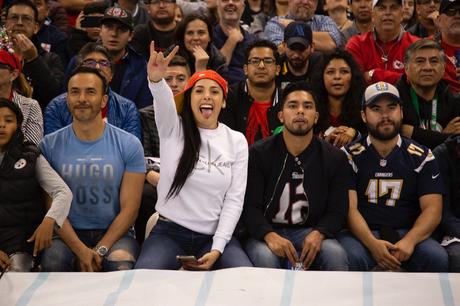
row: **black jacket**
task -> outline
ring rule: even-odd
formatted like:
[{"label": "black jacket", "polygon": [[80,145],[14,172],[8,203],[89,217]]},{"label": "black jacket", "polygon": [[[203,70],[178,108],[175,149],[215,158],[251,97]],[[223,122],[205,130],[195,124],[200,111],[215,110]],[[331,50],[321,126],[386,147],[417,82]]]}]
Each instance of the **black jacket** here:
[{"label": "black jacket", "polygon": [[142,134],[142,139],[144,150],[144,155],[147,157],[159,157],[160,148],[160,144],[157,126],[156,125],[154,108],[152,104],[152,106],[148,106],[139,110],[141,120]]},{"label": "black jacket", "polygon": [[39,152],[36,146],[30,143],[23,144],[23,138],[22,133],[17,132],[9,144],[2,162],[0,165],[0,249],[8,254],[20,251],[32,253],[32,243],[27,243],[27,239],[31,237],[36,228],[41,222],[44,216],[45,212],[41,189],[35,174],[35,165]]},{"label": "black jacket", "polygon": [[[230,86],[226,103],[226,108],[222,109],[220,114],[219,121],[225,124],[229,127],[244,134],[246,131],[249,111],[254,100],[249,94],[246,80]],[[282,125],[278,118],[279,104],[281,96],[281,91],[277,87],[272,97],[272,106],[267,111],[267,116],[270,134],[272,134],[276,128]],[[262,138],[260,137],[255,140]]]},{"label": "black jacket", "polygon": [[[315,228],[327,237],[333,237],[344,227],[348,212],[348,189],[350,178],[346,155],[340,150],[325,142],[314,137],[311,144],[304,152],[311,151],[301,163],[305,174],[303,186],[309,202],[309,211],[307,220],[302,226]],[[253,238],[262,240],[267,233],[274,231],[271,222],[278,209],[278,197],[274,195],[279,195],[285,184],[282,179],[286,161],[289,156],[282,134],[278,134],[267,138],[254,144],[249,151],[248,180],[242,219],[249,233]]]},{"label": "black jacket", "polygon": [[444,235],[460,237],[460,192],[459,188],[460,184],[460,135],[456,135],[446,140],[447,141],[434,149],[433,153],[436,158],[444,182],[446,187],[445,189],[446,193],[443,196],[443,214],[441,224],[441,228]]},{"label": "black jacket", "polygon": [[[435,131],[424,129],[420,127],[420,120],[411,98],[410,91],[410,85],[407,80],[405,75],[403,75],[396,85],[403,103],[403,124],[407,124],[414,127],[413,133],[411,138],[415,141],[432,149],[444,142],[450,135]],[[444,129],[452,119],[460,115],[460,97],[449,90],[449,86],[442,80],[438,83],[437,92],[438,102],[437,109],[437,121]]]},{"label": "black jacket", "polygon": [[32,98],[38,101],[43,111],[50,101],[61,93],[61,85],[64,79],[64,69],[58,55],[52,52],[47,52],[41,47],[37,37],[33,37],[32,41],[37,49],[38,53],[38,58],[24,64],[23,71],[24,75],[29,79],[33,88],[33,94]]}]

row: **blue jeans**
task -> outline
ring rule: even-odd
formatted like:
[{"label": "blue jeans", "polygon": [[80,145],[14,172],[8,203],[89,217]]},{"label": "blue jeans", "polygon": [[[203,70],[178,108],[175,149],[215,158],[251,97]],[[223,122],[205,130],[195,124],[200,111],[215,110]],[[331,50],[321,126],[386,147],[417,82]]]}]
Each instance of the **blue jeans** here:
[{"label": "blue jeans", "polygon": [[[137,242],[131,234],[126,234],[112,246],[103,260],[103,271],[114,271],[132,269],[139,252],[139,247]],[[51,247],[43,251],[41,257],[41,265],[43,271],[52,272],[64,272],[77,271],[77,257],[71,250],[59,237],[53,238]],[[106,230],[75,230],[76,234],[83,243],[90,248],[95,247],[105,234]],[[111,254],[118,250],[122,250],[128,254],[125,259],[115,260],[111,260]]]},{"label": "blue jeans", "polygon": [[[409,260],[402,263],[402,268],[410,272],[448,272],[448,257],[446,252],[440,244],[432,238],[428,238],[415,246],[413,253]],[[378,266],[368,249],[353,235],[348,231],[344,231],[339,234],[337,239],[342,245],[348,254],[348,258],[351,271],[368,271]],[[397,230],[400,237],[404,237],[408,230],[402,229]],[[377,231],[372,231],[372,234],[378,239],[380,239],[380,233]]]},{"label": "blue jeans", "polygon": [[[178,270],[182,265],[176,260],[176,255],[193,255],[199,258],[211,250],[213,236],[199,233],[190,230],[171,221],[159,220],[144,243],[141,252],[135,267],[137,269],[157,269]],[[236,239],[232,238],[221,255],[212,268],[213,270],[226,268],[239,267],[252,267],[251,262]]]},{"label": "blue jeans", "polygon": [[[340,244],[334,239],[326,239],[322,241],[320,251],[317,255],[310,269],[333,271],[347,271],[348,269],[347,254]],[[287,260],[280,258],[272,252],[265,242],[250,238],[245,244],[245,249],[250,259],[256,267],[275,268],[287,268]],[[291,241],[300,256],[303,246],[303,242],[305,238],[313,229],[311,228],[281,228],[273,230],[278,234]]]},{"label": "blue jeans", "polygon": [[460,272],[460,243],[456,242],[454,242],[445,247],[449,257],[449,271],[452,272]]}]

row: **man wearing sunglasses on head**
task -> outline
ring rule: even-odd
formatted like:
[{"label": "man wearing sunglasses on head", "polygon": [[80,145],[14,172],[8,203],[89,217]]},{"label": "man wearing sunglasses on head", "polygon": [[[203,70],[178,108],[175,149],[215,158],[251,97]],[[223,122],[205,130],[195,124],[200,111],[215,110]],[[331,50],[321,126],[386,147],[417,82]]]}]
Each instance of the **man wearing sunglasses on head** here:
[{"label": "man wearing sunglasses on head", "polygon": [[[102,116],[105,121],[132,134],[141,139],[140,117],[135,104],[130,100],[121,96],[109,88],[107,93],[108,97],[108,103],[102,110]],[[80,50],[77,59],[77,66],[83,66],[95,68],[101,71],[109,84],[113,76],[113,67],[114,65],[106,48],[96,43],[89,43]],[[53,132],[72,123],[72,117],[67,105],[67,92],[53,99],[46,108],[44,116],[45,131],[45,135]]]},{"label": "man wearing sunglasses on head", "polygon": [[439,15],[437,19],[437,24],[439,31],[437,35],[435,35],[435,40],[440,44],[444,51],[447,58],[446,63],[444,78],[450,85],[452,91],[456,93],[460,93],[460,0],[442,0],[439,11]]},{"label": "man wearing sunglasses on head", "polygon": [[315,70],[315,65],[321,61],[322,55],[320,52],[315,52],[311,27],[307,24],[302,22],[293,22],[287,26],[284,33],[284,40],[282,44],[285,46],[285,53],[281,58],[281,71],[277,80],[282,90],[290,83],[297,81],[304,81],[309,82]]}]

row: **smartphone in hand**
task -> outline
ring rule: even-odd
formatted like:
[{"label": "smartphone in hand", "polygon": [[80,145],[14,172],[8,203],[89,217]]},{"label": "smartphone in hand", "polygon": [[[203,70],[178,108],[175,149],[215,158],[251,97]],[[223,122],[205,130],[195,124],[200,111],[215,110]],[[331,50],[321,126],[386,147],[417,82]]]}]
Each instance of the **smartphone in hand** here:
[{"label": "smartphone in hand", "polygon": [[198,264],[198,262],[195,256],[191,255],[177,255],[176,258],[180,263],[184,265],[185,264]]}]

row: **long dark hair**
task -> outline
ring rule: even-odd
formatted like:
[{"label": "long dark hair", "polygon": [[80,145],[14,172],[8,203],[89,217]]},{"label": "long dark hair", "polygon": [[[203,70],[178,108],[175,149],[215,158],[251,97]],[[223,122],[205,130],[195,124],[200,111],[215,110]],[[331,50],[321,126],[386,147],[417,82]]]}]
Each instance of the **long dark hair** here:
[{"label": "long dark hair", "polygon": [[319,108],[320,114],[319,121],[315,132],[324,132],[329,126],[328,117],[329,119],[328,98],[328,93],[324,83],[323,75],[326,68],[333,59],[341,59],[345,61],[350,68],[352,77],[349,91],[346,93],[342,108],[341,119],[344,124],[361,132],[365,132],[365,127],[360,115],[360,105],[366,84],[360,69],[350,53],[344,50],[338,48],[333,51],[325,54],[321,62],[318,66],[312,81],[312,84],[317,84],[319,87],[319,103],[324,104]]},{"label": "long dark hair", "polygon": [[186,16],[178,25],[174,36],[175,44],[180,46],[180,51],[185,51],[191,53],[185,49],[184,38],[187,26],[191,22],[197,20],[201,20],[206,24],[210,40],[207,47],[205,51],[209,51],[210,46],[213,40],[213,30],[212,25],[209,19],[206,15],[195,13],[193,13]]},{"label": "long dark hair", "polygon": [[201,142],[200,134],[197,126],[194,117],[191,107],[191,94],[193,88],[185,92],[184,97],[184,103],[182,112],[180,114],[182,121],[182,126],[184,138],[184,146],[171,186],[167,195],[167,199],[177,196],[184,185],[187,179],[193,170],[198,160]]}]

